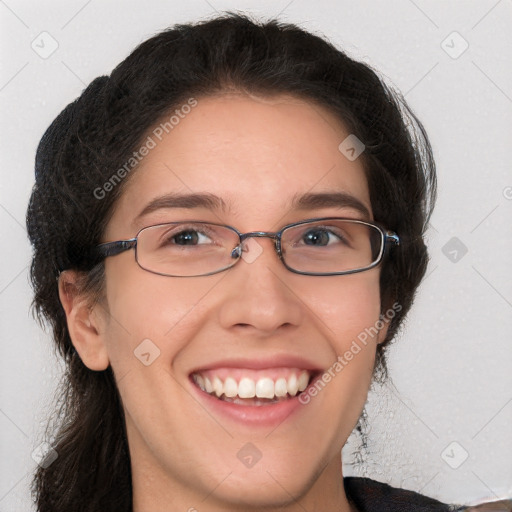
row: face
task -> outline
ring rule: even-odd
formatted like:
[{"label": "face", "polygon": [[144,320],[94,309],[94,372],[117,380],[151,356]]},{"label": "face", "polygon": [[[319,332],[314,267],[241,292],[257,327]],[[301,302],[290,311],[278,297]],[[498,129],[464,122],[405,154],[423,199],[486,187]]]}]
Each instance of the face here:
[{"label": "face", "polygon": [[[256,259],[242,259],[226,272],[200,277],[165,277],[147,272],[136,264],[133,249],[106,259],[105,303],[95,317],[102,318],[98,336],[114,372],[124,408],[132,465],[135,502],[169,503],[178,496],[183,506],[200,508],[203,499],[209,510],[226,510],[238,503],[243,509],[291,503],[290,496],[307,498],[322,490],[323,496],[335,493],[341,479],[340,450],[359,418],[370,384],[377,343],[384,338],[385,328],[355,349],[353,342],[380,319],[379,268],[349,275],[311,276],[290,273],[279,259],[270,238],[256,238],[248,247],[258,252]],[[350,134],[325,108],[288,96],[265,99],[232,94],[198,99],[197,106],[158,141],[130,177],[104,235],[104,242],[133,238],[142,227],[180,220],[199,220],[230,225],[242,232],[280,230],[284,225],[315,217],[342,217],[371,220],[371,203],[361,160],[349,161],[337,147]],[[225,390],[235,382],[235,394],[242,379],[249,388],[254,385],[286,390],[280,400],[263,399],[223,400],[201,389],[193,377],[205,388],[206,379]],[[139,215],[153,200],[169,194],[210,193],[222,199],[226,208],[170,204]],[[328,192],[342,192],[358,200],[370,212],[368,217],[349,204],[314,205],[301,209],[292,206],[293,197]],[[296,391],[295,377],[310,400],[289,396]]]}]

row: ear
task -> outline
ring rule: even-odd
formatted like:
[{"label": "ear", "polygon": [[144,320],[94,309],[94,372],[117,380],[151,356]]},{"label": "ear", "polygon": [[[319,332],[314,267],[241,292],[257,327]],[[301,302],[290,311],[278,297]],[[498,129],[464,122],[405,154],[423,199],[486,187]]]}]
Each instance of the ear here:
[{"label": "ear", "polygon": [[101,328],[103,321],[98,312],[98,307],[91,307],[87,297],[82,294],[79,284],[82,276],[76,271],[68,270],[60,273],[58,284],[60,300],[66,314],[68,329],[72,342],[82,361],[89,369],[97,371],[105,370],[109,365],[108,355]]},{"label": "ear", "polygon": [[383,325],[379,330],[378,335],[377,333],[376,343],[378,344],[382,343],[385,339],[391,322],[391,319],[385,315],[381,315],[380,320]]}]

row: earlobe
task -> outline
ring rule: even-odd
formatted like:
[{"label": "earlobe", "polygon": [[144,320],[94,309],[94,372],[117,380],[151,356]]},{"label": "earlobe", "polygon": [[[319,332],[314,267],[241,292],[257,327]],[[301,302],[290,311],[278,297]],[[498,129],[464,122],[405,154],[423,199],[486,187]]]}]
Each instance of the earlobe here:
[{"label": "earlobe", "polygon": [[379,328],[379,331],[377,337],[377,341],[376,339],[377,344],[381,344],[386,338],[390,323],[389,319],[385,317],[384,317],[379,321],[383,324],[381,328]]},{"label": "earlobe", "polygon": [[60,274],[58,283],[60,300],[66,314],[68,329],[72,342],[82,361],[89,369],[97,371],[105,370],[109,365],[109,361],[102,326],[102,321],[96,307],[91,307],[87,297],[81,292],[80,282],[81,276],[77,271],[67,270]]}]

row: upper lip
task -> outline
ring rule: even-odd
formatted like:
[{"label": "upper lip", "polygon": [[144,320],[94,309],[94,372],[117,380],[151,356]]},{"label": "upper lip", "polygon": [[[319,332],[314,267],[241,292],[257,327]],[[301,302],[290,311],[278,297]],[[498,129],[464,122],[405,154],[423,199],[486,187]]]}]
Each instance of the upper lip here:
[{"label": "upper lip", "polygon": [[322,368],[317,364],[302,357],[290,355],[277,355],[273,357],[268,355],[263,358],[232,358],[220,360],[203,365],[190,372],[192,374],[207,370],[219,368],[231,368],[244,369],[261,370],[273,368],[296,368],[304,370],[308,370],[312,372],[321,371]]}]

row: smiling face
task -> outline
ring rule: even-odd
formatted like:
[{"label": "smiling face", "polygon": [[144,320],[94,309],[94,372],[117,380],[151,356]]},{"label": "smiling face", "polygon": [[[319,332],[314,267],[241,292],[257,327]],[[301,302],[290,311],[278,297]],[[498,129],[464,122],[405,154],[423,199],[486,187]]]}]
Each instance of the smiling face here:
[{"label": "smiling face", "polygon": [[[101,353],[114,370],[125,413],[134,487],[134,511],[174,509],[229,510],[287,504],[294,510],[296,498],[304,505],[346,503],[342,487],[340,450],[360,416],[370,384],[377,342],[384,339],[384,329],[347,361],[344,355],[360,334],[380,320],[379,267],[353,275],[311,276],[290,273],[279,259],[270,238],[253,238],[249,247],[262,249],[254,259],[240,259],[234,267],[214,275],[195,277],[163,277],[139,268],[132,250],[106,259],[105,305],[96,307],[97,349],[78,348],[84,363],[101,370]],[[132,238],[145,226],[181,220],[201,220],[233,226],[241,232],[280,230],[284,225],[315,217],[343,217],[372,220],[367,183],[360,158],[350,162],[337,148],[349,134],[325,108],[288,96],[261,99],[233,94],[198,99],[198,105],[150,150],[126,185],[105,232],[103,242]],[[154,200],[170,194],[211,194],[221,199],[225,207],[197,206],[191,201],[172,204]],[[339,192],[354,199],[347,202],[296,205],[301,195]],[[321,372],[331,368],[331,377],[306,404],[293,395],[321,380]],[[347,364],[334,365],[340,355]],[[368,209],[366,217],[356,202]],[[264,398],[243,398],[257,393]]]}]

